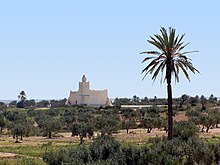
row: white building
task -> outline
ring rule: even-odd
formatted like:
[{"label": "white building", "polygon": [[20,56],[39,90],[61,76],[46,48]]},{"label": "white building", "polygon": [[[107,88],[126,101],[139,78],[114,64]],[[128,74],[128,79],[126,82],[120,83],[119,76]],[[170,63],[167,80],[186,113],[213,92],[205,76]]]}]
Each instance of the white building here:
[{"label": "white building", "polygon": [[89,83],[87,80],[85,75],[83,75],[82,80],[82,82],[79,82],[79,90],[77,91],[70,91],[70,95],[66,103],[66,104],[71,106],[72,105],[88,105],[96,107],[103,106],[110,106],[112,105],[109,98],[108,97],[108,93],[107,89],[103,90],[90,90]]}]

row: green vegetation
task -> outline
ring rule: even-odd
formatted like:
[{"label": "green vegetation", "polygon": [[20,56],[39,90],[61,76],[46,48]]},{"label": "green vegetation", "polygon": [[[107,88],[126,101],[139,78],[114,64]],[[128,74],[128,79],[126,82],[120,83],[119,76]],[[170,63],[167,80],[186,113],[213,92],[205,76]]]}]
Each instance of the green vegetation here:
[{"label": "green vegetation", "polygon": [[61,165],[62,163],[71,164],[98,164],[121,165],[131,165],[135,164],[139,165],[150,164],[187,164],[209,164],[218,163],[220,156],[220,144],[210,144],[203,141],[195,137],[191,137],[183,141],[179,138],[175,138],[169,141],[163,138],[161,139],[155,138],[151,140],[152,143],[150,147],[144,146],[140,147],[130,146],[121,146],[121,144],[113,138],[109,136],[105,135],[97,138],[88,148],[85,146],[80,146],[76,148],[67,148],[45,153],[43,157],[44,161],[50,165],[56,164]]},{"label": "green vegetation", "polygon": [[[2,105],[0,112],[0,126],[2,129],[0,136],[0,152],[7,155],[7,153],[16,154],[12,156],[0,158],[0,164],[51,164],[55,163],[60,164],[142,164],[147,161],[150,164],[175,164],[178,162],[185,164],[201,163],[206,164],[209,162],[215,164],[219,158],[220,133],[213,134],[213,128],[218,132],[220,121],[220,115],[219,101],[213,96],[207,99],[205,104],[206,110],[202,110],[203,105],[201,101],[202,97],[185,97],[175,98],[173,107],[175,114],[174,119],[173,140],[169,141],[166,140],[167,124],[167,110],[165,106],[158,106],[154,103],[162,104],[165,100],[160,98],[146,99],[138,99],[137,96],[130,99],[125,99],[140,105],[147,101],[153,106],[139,109],[123,108],[119,106],[101,108],[94,108],[85,106],[65,107],[52,107],[44,109],[34,108],[13,108]],[[121,99],[117,99],[118,103]],[[191,144],[194,143],[199,146]]]}]

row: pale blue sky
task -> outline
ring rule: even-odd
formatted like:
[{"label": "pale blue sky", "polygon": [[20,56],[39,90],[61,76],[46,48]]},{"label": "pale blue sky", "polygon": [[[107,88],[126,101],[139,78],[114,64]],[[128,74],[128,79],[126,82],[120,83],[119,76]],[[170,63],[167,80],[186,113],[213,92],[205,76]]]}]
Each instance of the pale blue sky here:
[{"label": "pale blue sky", "polygon": [[186,33],[185,42],[191,42],[185,50],[198,50],[200,53],[190,54],[195,67],[199,69],[202,74],[191,75],[191,83],[182,77],[179,84],[173,84],[173,93],[174,97],[178,97],[185,93],[194,96],[197,94],[208,96],[213,93],[216,96],[220,96],[220,75],[218,77],[220,56],[218,50],[220,46],[220,23],[219,19],[220,13],[220,1],[192,1],[188,0],[182,1],[173,1],[121,0],[102,1],[104,0],[83,1],[67,0],[63,1],[53,0],[40,0],[36,1],[24,0],[8,0],[6,1],[0,1],[0,54],[1,60],[0,71],[1,75],[0,88],[0,99],[16,99],[21,90],[25,90],[27,94],[28,98],[41,99],[56,99],[67,98],[70,90],[78,90],[78,84],[83,74],[86,74],[92,89],[108,89],[110,98],[121,97],[131,97],[134,95],[141,97],[166,97],[166,88],[165,84],[160,85],[159,79],[153,84],[149,76],[142,82],[143,75],[140,74],[144,66],[141,62],[144,57],[138,53],[146,50],[150,50],[153,48],[146,42],[150,35],[158,33],[161,26],[176,28],[179,34]]}]

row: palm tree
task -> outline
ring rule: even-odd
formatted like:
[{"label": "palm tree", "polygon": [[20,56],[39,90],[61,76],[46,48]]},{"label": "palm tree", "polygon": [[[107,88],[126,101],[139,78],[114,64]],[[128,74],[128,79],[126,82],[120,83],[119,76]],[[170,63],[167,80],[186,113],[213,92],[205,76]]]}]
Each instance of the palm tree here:
[{"label": "palm tree", "polygon": [[[179,82],[179,71],[181,70],[188,80],[190,81],[189,75],[187,71],[189,70],[194,73],[199,72],[196,68],[194,68],[192,64],[190,59],[185,55],[189,53],[198,52],[196,51],[192,51],[182,52],[182,51],[189,43],[186,44],[182,41],[185,35],[186,34],[184,34],[180,36],[178,34],[176,37],[175,29],[171,28],[169,28],[169,34],[165,28],[161,27],[160,31],[161,35],[157,34],[150,36],[150,40],[148,40],[149,43],[156,47],[159,51],[147,51],[140,53],[143,54],[147,54],[152,56],[148,56],[141,62],[143,63],[148,62],[146,61],[151,60],[147,66],[142,70],[142,73],[145,73],[143,80],[148,74],[152,74],[152,80],[155,81],[155,80],[160,72],[161,72],[161,84],[162,82],[163,78],[165,83],[165,80],[167,84],[168,102],[168,140],[172,139],[173,118],[172,101],[172,91],[171,82],[172,76],[174,76],[176,82]],[[163,75],[165,69],[165,76],[163,76]]]},{"label": "palm tree", "polygon": [[19,98],[23,101],[27,100],[26,99],[26,95],[25,91],[21,91],[19,95],[18,94],[18,98]]},{"label": "palm tree", "polygon": [[18,102],[17,103],[17,108],[24,108],[24,102],[26,101],[27,97],[24,91],[21,91],[19,95],[18,94],[18,98],[21,100]]}]

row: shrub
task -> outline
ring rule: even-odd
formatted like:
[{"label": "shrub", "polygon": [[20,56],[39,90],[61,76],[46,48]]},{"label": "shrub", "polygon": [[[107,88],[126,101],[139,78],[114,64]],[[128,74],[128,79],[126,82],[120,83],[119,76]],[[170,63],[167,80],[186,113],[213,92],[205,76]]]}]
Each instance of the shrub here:
[{"label": "shrub", "polygon": [[197,136],[196,135],[198,131],[198,128],[194,122],[188,121],[179,121],[181,122],[177,122],[174,126],[173,133],[173,137],[178,137],[182,139],[182,140],[186,140],[191,137],[193,136]]},{"label": "shrub", "polygon": [[91,155],[92,160],[96,161],[99,160],[106,160],[115,156],[120,152],[120,143],[117,141],[112,137],[106,135],[102,135],[104,136],[99,137],[90,145],[90,149]]}]

